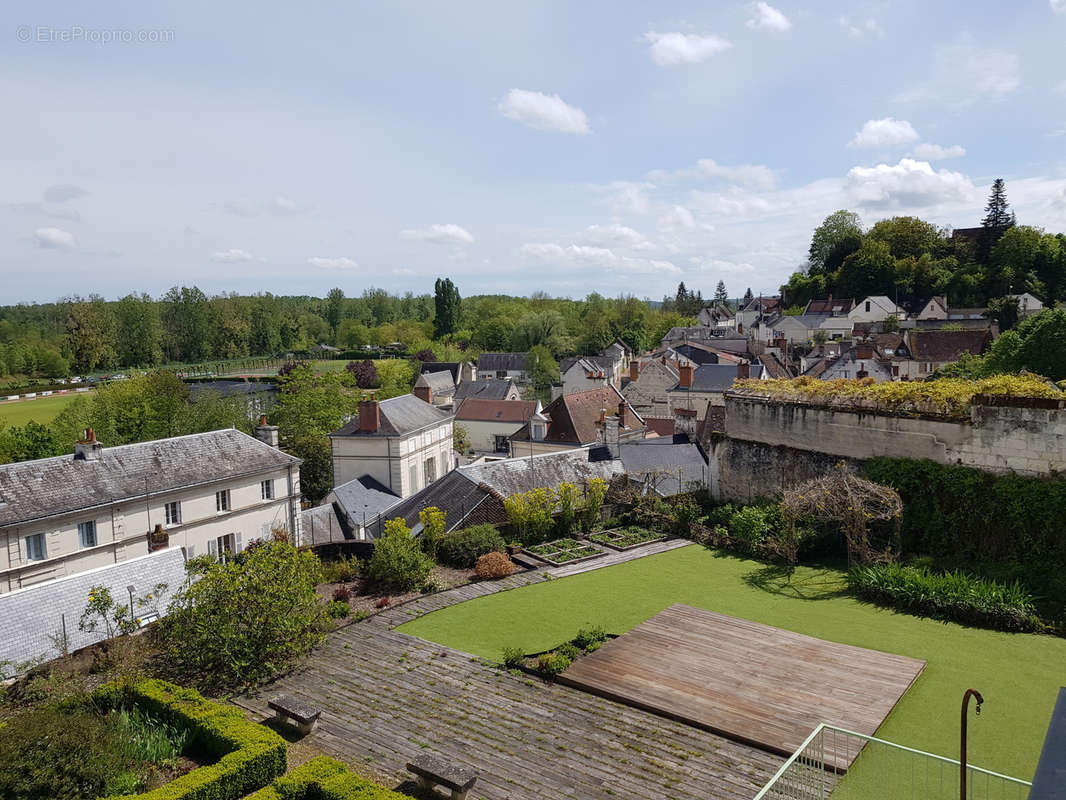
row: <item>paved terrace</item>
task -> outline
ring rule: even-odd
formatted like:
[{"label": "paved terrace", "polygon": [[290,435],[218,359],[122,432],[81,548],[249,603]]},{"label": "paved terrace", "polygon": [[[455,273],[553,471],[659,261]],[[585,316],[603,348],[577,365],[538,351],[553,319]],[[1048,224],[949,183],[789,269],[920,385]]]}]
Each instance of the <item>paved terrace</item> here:
[{"label": "paved terrace", "polygon": [[[750,800],[782,763],[782,758],[667,719],[573,689],[525,675],[511,675],[468,654],[403,634],[391,629],[415,615],[544,579],[544,571],[517,574],[501,581],[477,583],[427,597],[338,630],[296,672],[265,688],[257,697],[240,698],[235,702],[261,719],[270,715],[265,702],[277,694],[291,694],[320,707],[324,714],[306,744],[398,784],[407,779],[406,761],[426,751],[478,769],[481,775],[472,796],[492,800],[530,800],[555,797],[696,800],[715,798]],[[673,541],[622,555],[632,558],[677,546]],[[576,565],[593,570],[595,561]]]}]

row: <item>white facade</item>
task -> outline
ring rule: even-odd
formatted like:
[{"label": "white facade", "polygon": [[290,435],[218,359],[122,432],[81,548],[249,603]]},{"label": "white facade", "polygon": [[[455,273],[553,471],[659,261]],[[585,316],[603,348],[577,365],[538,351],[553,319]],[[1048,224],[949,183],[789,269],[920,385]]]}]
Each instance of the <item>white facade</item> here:
[{"label": "white facade", "polygon": [[334,470],[334,485],[339,485],[368,474],[402,498],[410,496],[444,475],[456,466],[453,448],[453,422],[450,418],[444,422],[405,435],[389,436],[336,436],[331,439]]},{"label": "white facade", "polygon": [[854,308],[847,314],[848,318],[852,323],[859,322],[882,322],[890,316],[895,316],[901,320],[906,318],[906,312],[886,296],[870,296],[856,304]]}]

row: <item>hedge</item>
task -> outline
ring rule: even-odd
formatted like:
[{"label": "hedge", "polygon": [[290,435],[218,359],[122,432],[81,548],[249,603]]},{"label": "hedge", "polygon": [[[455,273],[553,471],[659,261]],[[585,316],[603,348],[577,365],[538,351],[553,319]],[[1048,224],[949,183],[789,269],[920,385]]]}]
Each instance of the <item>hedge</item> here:
[{"label": "hedge", "polygon": [[[196,691],[159,680],[147,679],[128,685],[106,684],[94,692],[94,700],[103,707],[110,708],[132,703],[153,716],[189,731],[189,746],[218,761],[198,768],[158,788],[136,795],[122,795],[123,800],[235,800],[270,783],[285,772],[287,765],[287,745],[283,738],[269,728],[247,720],[239,709],[207,700]],[[119,800],[117,796],[103,800]]]},{"label": "hedge", "polygon": [[480,557],[490,552],[505,550],[505,542],[499,531],[492,525],[480,524],[442,536],[437,545],[437,558],[441,563],[457,568],[473,568]]},{"label": "hedge", "polygon": [[1066,480],[1060,477],[1027,477],[1011,473],[998,475],[967,467],[942,465],[930,460],[876,458],[868,461],[864,467],[865,477],[899,491],[904,508],[901,530],[904,550],[958,563],[976,564],[989,561],[1009,561],[1038,565],[1049,561],[1066,564]]},{"label": "hedge", "polygon": [[273,783],[249,796],[246,800],[412,800],[409,796],[386,789],[351,773],[343,763],[329,757],[316,757],[297,767],[288,774],[276,779]]}]

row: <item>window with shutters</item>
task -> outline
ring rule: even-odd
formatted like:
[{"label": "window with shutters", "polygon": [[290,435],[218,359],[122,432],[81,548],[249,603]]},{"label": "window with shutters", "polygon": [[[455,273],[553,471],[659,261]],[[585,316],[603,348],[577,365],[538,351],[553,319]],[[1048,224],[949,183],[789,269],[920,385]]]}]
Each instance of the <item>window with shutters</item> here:
[{"label": "window with shutters", "polygon": [[274,498],[274,480],[265,480],[261,482],[261,496],[263,500],[270,500]]},{"label": "window with shutters", "polygon": [[219,512],[225,512],[230,510],[230,490],[224,490],[216,492],[216,510]]}]

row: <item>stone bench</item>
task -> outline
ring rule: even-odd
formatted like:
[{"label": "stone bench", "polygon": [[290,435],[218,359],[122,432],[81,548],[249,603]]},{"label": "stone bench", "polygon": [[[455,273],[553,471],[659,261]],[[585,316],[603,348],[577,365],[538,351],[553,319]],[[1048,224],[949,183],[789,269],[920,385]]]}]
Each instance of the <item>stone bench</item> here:
[{"label": "stone bench", "polygon": [[290,720],[295,723],[300,733],[305,736],[312,731],[320,715],[321,711],[298,699],[288,696],[279,696],[268,702],[268,707],[275,712],[275,718],[282,721]]},{"label": "stone bench", "polygon": [[425,755],[414,759],[407,764],[407,770],[417,777],[419,786],[431,793],[436,785],[441,785],[451,790],[451,800],[465,800],[467,794],[476,782],[478,774],[470,769],[449,763],[435,756]]}]

